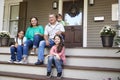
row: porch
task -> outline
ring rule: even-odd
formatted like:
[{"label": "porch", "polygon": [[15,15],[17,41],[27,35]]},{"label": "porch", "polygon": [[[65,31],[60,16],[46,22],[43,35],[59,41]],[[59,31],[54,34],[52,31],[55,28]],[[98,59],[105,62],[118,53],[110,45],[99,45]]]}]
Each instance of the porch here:
[{"label": "porch", "polygon": [[[118,20],[114,21],[111,19],[112,9],[111,9],[113,4],[118,4],[118,0],[95,0],[95,4],[91,6],[91,5],[88,4],[88,0],[83,0],[83,17],[82,21],[83,21],[82,25],[78,27],[77,26],[73,27],[66,27],[69,31],[71,33],[67,39],[68,40],[73,39],[74,36],[74,41],[77,42],[72,45],[77,45],[72,48],[66,48],[66,52],[67,60],[65,67],[64,65],[63,74],[64,80],[109,80],[107,79],[117,80],[120,75],[120,54],[116,54],[116,53],[119,49],[119,47],[115,46],[114,44],[112,48],[103,48],[102,45],[100,37],[99,32],[103,26],[104,25],[108,24],[109,25],[113,25],[114,27],[118,24]],[[0,1],[2,5],[0,9],[3,10],[3,2],[5,2],[5,10],[6,10],[4,18],[5,19],[1,18],[0,22],[1,20],[0,26],[2,26],[2,22],[4,21],[3,26],[4,27],[0,27],[1,32],[3,30],[11,31],[9,30],[11,29],[10,22],[13,22],[17,20],[10,20],[10,11],[9,11],[11,6],[13,7],[14,5],[21,6],[19,11],[19,24],[17,24],[18,29],[23,29],[25,30],[29,24],[29,19],[31,16],[35,16],[39,18],[39,23],[45,26],[47,24],[48,20],[48,15],[50,12],[63,14],[62,9],[63,5],[62,5],[64,1],[73,1],[71,0],[56,0],[54,1],[58,1],[59,4],[58,9],[52,9],[51,5],[54,0],[11,0],[2,0]],[[35,66],[33,63],[37,61],[37,56],[35,55],[29,55],[29,64],[25,65],[21,64],[12,64],[8,63],[8,62],[10,58],[10,54],[9,47],[0,47],[0,80],[42,80],[40,79],[45,80],[46,70],[46,65],[39,66]],[[104,21],[97,21],[99,22],[94,21],[94,17],[98,17],[100,16],[104,17]],[[68,41],[68,45],[72,46],[70,41]],[[56,70],[52,70],[54,71],[54,76],[56,76]],[[27,6],[26,3],[20,4],[20,2],[25,2],[27,1]],[[75,32],[75,30],[79,30],[79,33]],[[2,18],[3,16],[4,15],[0,13]],[[49,53],[47,51],[47,49],[45,53]],[[46,63],[46,58],[45,60],[45,65]],[[77,46],[81,45],[80,46],[80,47]],[[25,6],[27,7],[22,7]],[[71,36],[72,33],[72,37]]]},{"label": "porch", "polygon": [[[116,50],[117,52],[119,48],[66,48],[66,56],[67,58],[66,63],[63,69],[63,80],[105,80],[103,79],[108,80],[110,77],[111,79],[112,80],[117,80],[118,77],[120,77],[120,56],[119,52],[117,55]],[[31,55],[30,53],[28,60],[29,60],[29,64],[23,65],[25,64],[12,64],[8,63],[8,62],[10,58],[10,54],[9,47],[1,47],[0,50],[0,76],[1,74],[0,79],[3,80],[8,80],[8,78],[12,80],[14,79],[21,80],[37,80],[46,80],[46,68],[47,60],[45,57],[45,65],[40,66],[36,66],[35,67],[34,62],[36,62],[37,58],[36,53],[35,55]],[[56,76],[56,69],[54,69],[53,72],[54,74],[52,75]],[[46,55],[48,53],[47,48],[45,51]],[[53,80],[55,78],[54,76]]]},{"label": "porch", "polygon": [[[80,0],[80,6],[77,7],[79,7],[81,12],[82,12],[82,25],[77,25],[64,27],[66,28],[66,34],[67,36],[66,41],[67,45],[74,47],[102,47],[102,44],[99,32],[101,32],[100,31],[104,25],[112,25],[118,34],[115,36],[119,35],[118,31],[116,28],[116,24],[117,26],[119,22],[120,21],[111,19],[115,17],[112,16],[113,12],[112,7],[114,5],[118,5],[118,1],[120,0],[111,0],[113,1],[107,0],[104,1],[96,0],[95,1],[94,5],[90,5],[88,0]],[[67,7],[63,5],[67,3],[73,3],[74,0],[55,0],[56,1],[58,2],[58,7],[57,9],[53,9],[52,7],[52,3],[55,1],[53,0],[48,1],[42,0],[35,0],[37,1],[29,0],[14,0],[12,1],[6,0],[1,1],[4,2],[4,6],[6,6],[4,13],[5,14],[3,20],[1,21],[5,21],[2,23],[4,24],[2,28],[1,26],[1,30],[9,31],[10,32],[12,37],[14,37],[17,31],[18,28],[18,30],[21,29],[26,30],[26,29],[29,25],[29,20],[31,16],[35,16],[38,17],[39,21],[39,25],[40,24],[44,26],[48,23],[48,14],[52,12],[53,13],[60,13],[64,16],[66,12],[65,13],[66,8]],[[101,17],[105,18],[101,21],[96,21],[93,19],[97,17]],[[118,47],[114,45],[113,43],[113,47]],[[18,12],[15,14],[14,14],[15,12],[14,11]],[[3,8],[2,5],[1,8]],[[68,6],[67,6],[68,8],[70,7]],[[13,10],[13,11],[11,10],[12,8]],[[2,2],[1,4],[3,5]],[[116,11],[116,13],[115,16],[117,13]],[[12,15],[14,16],[9,16]],[[76,1],[78,0],[75,0]],[[35,5],[37,6],[34,6]],[[40,7],[41,6],[43,7]]]}]

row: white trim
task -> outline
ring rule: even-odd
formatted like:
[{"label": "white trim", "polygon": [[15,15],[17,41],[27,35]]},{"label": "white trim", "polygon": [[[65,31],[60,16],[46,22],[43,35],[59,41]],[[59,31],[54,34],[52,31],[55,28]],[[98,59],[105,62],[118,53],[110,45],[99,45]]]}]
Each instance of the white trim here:
[{"label": "white trim", "polygon": [[63,6],[63,0],[59,0],[59,4],[58,11],[59,14],[62,14]]},{"label": "white trim", "polygon": [[87,47],[87,21],[88,9],[88,0],[84,0],[84,9],[83,22],[83,47]]},{"label": "white trim", "polygon": [[118,24],[120,27],[120,0],[118,0]]},{"label": "white trim", "polygon": [[0,15],[0,31],[2,31],[3,25],[3,19],[4,7],[4,0],[0,0],[0,12],[1,10]]}]

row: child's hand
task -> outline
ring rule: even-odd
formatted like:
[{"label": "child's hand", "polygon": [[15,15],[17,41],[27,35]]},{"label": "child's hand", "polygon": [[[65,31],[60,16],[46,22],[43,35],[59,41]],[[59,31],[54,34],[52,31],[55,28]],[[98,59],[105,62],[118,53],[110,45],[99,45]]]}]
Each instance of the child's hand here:
[{"label": "child's hand", "polygon": [[59,61],[60,60],[60,56],[57,54],[56,53],[56,57]]},{"label": "child's hand", "polygon": [[15,47],[18,47],[18,44],[16,42]]}]

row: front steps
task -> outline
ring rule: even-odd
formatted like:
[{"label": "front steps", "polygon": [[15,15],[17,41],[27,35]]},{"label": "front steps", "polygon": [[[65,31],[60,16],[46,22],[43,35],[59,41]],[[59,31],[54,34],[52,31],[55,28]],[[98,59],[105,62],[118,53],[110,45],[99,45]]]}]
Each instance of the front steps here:
[{"label": "front steps", "polygon": [[[63,70],[63,77],[69,78],[73,78],[71,80],[77,79],[81,80],[85,79],[92,80],[108,80],[106,79],[111,78],[113,80],[117,80],[117,77],[120,77],[120,54],[116,54],[118,48],[113,48],[115,49],[109,48],[105,48],[107,49],[101,48],[68,48],[67,47],[66,52],[67,60]],[[0,48],[0,67],[0,71],[5,72],[9,72],[29,74],[40,75],[45,76],[46,74],[46,67],[45,65],[39,66],[35,66],[33,63],[37,61],[37,56],[35,55],[30,55],[29,58],[29,64],[25,65],[21,64],[11,64],[7,62],[10,58],[9,48]],[[56,75],[56,71],[54,68],[54,76]],[[45,59],[45,64],[47,64],[46,61],[48,59]],[[45,53],[48,53],[46,50]]]}]

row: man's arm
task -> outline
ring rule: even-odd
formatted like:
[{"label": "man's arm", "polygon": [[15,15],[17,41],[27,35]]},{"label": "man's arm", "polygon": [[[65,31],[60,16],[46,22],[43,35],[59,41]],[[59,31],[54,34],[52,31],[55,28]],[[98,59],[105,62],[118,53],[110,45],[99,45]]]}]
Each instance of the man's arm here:
[{"label": "man's arm", "polygon": [[50,45],[48,39],[48,35],[44,35],[44,39],[46,43],[46,46],[49,46]]}]

